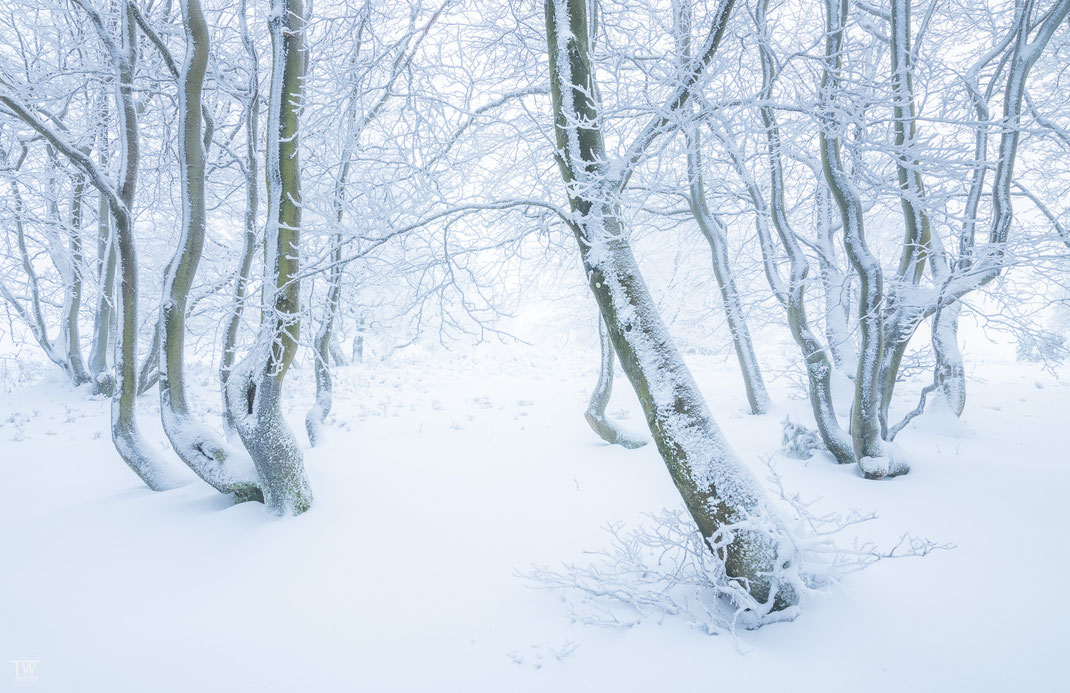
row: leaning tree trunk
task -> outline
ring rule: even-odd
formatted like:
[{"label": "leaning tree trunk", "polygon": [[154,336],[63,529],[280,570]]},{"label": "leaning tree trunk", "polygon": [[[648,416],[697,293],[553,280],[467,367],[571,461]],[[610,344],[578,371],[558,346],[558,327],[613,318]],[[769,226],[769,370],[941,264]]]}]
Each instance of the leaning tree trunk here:
[{"label": "leaning tree trunk", "polygon": [[179,243],[165,273],[159,327],[162,351],[158,364],[162,424],[165,432],[176,453],[198,476],[222,493],[235,493],[238,500],[260,499],[255,470],[248,458],[229,447],[209,428],[191,414],[185,389],[184,372],[185,317],[189,294],[204,246],[206,219],[205,184],[205,151],[202,128],[202,94],[210,47],[208,27],[199,0],[181,0],[187,42],[186,57],[182,64],[178,96],[180,116],[179,143],[183,213]]},{"label": "leaning tree trunk", "polygon": [[598,325],[601,358],[600,363],[599,377],[585,413],[585,419],[596,434],[609,444],[617,444],[630,449],[635,449],[646,445],[647,441],[631,436],[616,423],[607,417],[606,412],[611,396],[613,383],[615,358],[609,332],[603,319],[599,314]]},{"label": "leaning tree trunk", "polygon": [[[572,226],[587,276],[621,365],[637,393],[653,437],[674,482],[701,533],[724,564],[727,576],[736,581],[752,605],[763,611],[786,608],[798,599],[793,587],[780,579],[779,572],[790,556],[784,555],[783,530],[773,516],[758,482],[735,455],[714,420],[694,380],[664,325],[636,264],[619,215],[619,194],[624,181],[608,171],[588,42],[585,0],[546,0],[545,8],[558,162],[573,212]],[[732,4],[724,4],[708,40],[704,66],[719,43]],[[685,83],[693,87],[704,67],[697,67]],[[683,92],[672,106],[685,105],[690,94]]]},{"label": "leaning tree trunk", "polygon": [[267,252],[265,294],[268,299],[257,340],[250,354],[232,371],[227,387],[228,405],[240,413],[235,422],[239,434],[255,465],[268,511],[276,515],[305,513],[311,506],[312,494],[303,463],[303,454],[285,420],[280,404],[284,378],[298,348],[300,281],[298,277],[300,245],[301,205],[298,150],[298,123],[306,58],[304,11],[301,0],[273,0],[269,17],[273,60],[268,120],[266,172],[269,208],[265,242]]}]

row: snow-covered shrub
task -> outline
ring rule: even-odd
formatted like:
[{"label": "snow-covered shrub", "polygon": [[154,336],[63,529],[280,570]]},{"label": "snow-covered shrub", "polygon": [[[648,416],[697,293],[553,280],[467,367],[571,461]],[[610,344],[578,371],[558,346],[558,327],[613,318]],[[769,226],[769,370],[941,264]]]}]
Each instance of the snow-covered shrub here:
[{"label": "snow-covered shrub", "polygon": [[797,459],[809,459],[815,452],[827,450],[817,430],[811,429],[792,421],[789,416],[782,423],[782,450],[785,455]]},{"label": "snow-covered shrub", "polygon": [[[556,570],[542,565],[517,575],[542,588],[559,590],[573,620],[582,624],[626,628],[652,619],[660,623],[667,617],[679,618],[696,629],[711,635],[758,627],[796,618],[802,610],[798,605],[776,613],[766,605],[758,604],[738,582],[727,577],[717,547],[730,544],[732,530],[755,527],[725,527],[707,543],[696,529],[690,517],[683,510],[667,509],[646,515],[646,522],[632,528],[616,522],[605,527],[612,540],[607,548],[586,552],[592,559],[587,565],[568,564]],[[788,554],[797,558],[778,569],[777,579],[803,595],[827,587],[844,577],[882,559],[925,555],[934,550],[954,547],[904,534],[892,548],[881,550],[871,543],[854,542],[837,544],[834,540],[850,527],[877,518],[874,513],[816,514],[812,509],[816,500],[804,501],[796,494],[788,494],[772,462],[767,462],[775,494],[783,501],[779,519],[784,539],[794,545]]]}]

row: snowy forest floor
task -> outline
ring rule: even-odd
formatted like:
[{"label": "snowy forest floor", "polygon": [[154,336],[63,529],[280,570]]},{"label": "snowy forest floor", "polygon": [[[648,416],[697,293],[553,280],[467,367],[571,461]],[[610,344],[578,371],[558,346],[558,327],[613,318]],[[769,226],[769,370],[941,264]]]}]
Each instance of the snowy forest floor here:
[{"label": "snowy forest floor", "polygon": [[[820,456],[801,462],[777,454],[784,416],[808,422],[806,401],[791,398],[786,379],[771,382],[775,409],[764,417],[746,415],[738,372],[712,357],[688,357],[715,414],[739,454],[765,479],[770,457],[789,491],[820,498],[820,512],[876,511],[880,518],[855,528],[857,535],[888,548],[906,533],[956,545],[921,558],[884,560],[805,600],[798,620],[734,634],[706,635],[679,616],[648,618],[627,628],[598,627],[569,620],[576,605],[522,577],[535,564],[554,567],[591,560],[587,551],[608,548],[607,522],[642,523],[645,514],[682,506],[653,445],[634,452],[600,443],[581,416],[595,378],[596,353],[573,356],[514,348],[478,350],[467,356],[407,350],[384,361],[340,368],[326,444],[305,454],[315,498],[314,509],[299,518],[275,519],[254,502],[235,506],[195,479],[179,490],[153,494],[119,461],[107,433],[107,402],[65,385],[54,375],[0,396],[0,538],[0,652],[5,660],[37,660],[38,691],[613,691],[686,690],[1065,691],[1067,539],[1066,498],[1070,475],[1066,428],[1070,379],[1010,361],[973,361],[965,423],[949,426],[937,416],[921,419],[898,438],[914,466],[910,476],[872,483]],[[306,364],[287,387],[291,422],[301,441],[311,370]],[[618,375],[611,411],[636,432],[645,428],[628,382]],[[202,417],[219,420],[210,369],[193,373]],[[141,402],[144,431],[163,448],[153,395]],[[912,406],[921,383],[903,385],[899,407]]]}]

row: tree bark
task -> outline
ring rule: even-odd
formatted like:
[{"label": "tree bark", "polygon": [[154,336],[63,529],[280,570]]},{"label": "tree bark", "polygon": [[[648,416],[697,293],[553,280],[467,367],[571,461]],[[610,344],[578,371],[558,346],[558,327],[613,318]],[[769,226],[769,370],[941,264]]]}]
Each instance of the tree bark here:
[{"label": "tree bark", "polygon": [[268,120],[266,172],[269,208],[265,244],[268,255],[265,270],[271,281],[265,281],[266,307],[258,337],[250,354],[231,373],[227,389],[230,406],[242,413],[235,421],[237,430],[256,467],[267,510],[276,515],[305,513],[311,506],[312,494],[303,463],[302,453],[283,416],[280,400],[285,376],[297,350],[300,327],[299,299],[300,295],[299,264],[301,216],[301,198],[298,152],[298,124],[306,59],[304,9],[301,0],[272,0],[269,18],[273,60]]},{"label": "tree bark", "polygon": [[229,447],[209,428],[191,414],[185,389],[184,372],[185,317],[189,294],[203,250],[206,228],[205,175],[205,153],[202,117],[202,95],[210,48],[208,26],[199,0],[182,0],[181,4],[186,36],[186,56],[180,72],[178,97],[180,114],[179,149],[181,175],[182,227],[178,245],[165,273],[159,328],[162,350],[158,362],[160,403],[163,428],[176,454],[202,479],[221,493],[234,493],[238,500],[261,499],[251,460]]},{"label": "tree bark", "polygon": [[249,279],[257,243],[257,220],[259,205],[259,190],[257,144],[259,140],[259,58],[248,28],[246,0],[240,1],[239,16],[242,42],[249,58],[247,89],[245,96],[245,157],[243,169],[246,193],[243,244],[236,275],[231,307],[224,332],[219,373],[223,401],[222,406],[224,428],[229,439],[234,440],[239,438],[235,422],[240,413],[232,408],[226,394],[229,380],[235,361],[237,340],[248,289]]},{"label": "tree bark", "polygon": [[112,436],[116,449],[127,464],[154,490],[163,490],[178,485],[171,471],[141,436],[136,417],[138,313],[138,272],[134,230],[133,207],[136,189],[139,154],[139,140],[137,112],[133,96],[133,85],[137,55],[137,47],[131,0],[123,0],[120,9],[121,46],[117,58],[116,102],[119,116],[120,134],[120,164],[118,197],[122,204],[111,209],[115,224],[120,290],[115,359],[116,384],[112,402]]},{"label": "tree bark", "polygon": [[861,341],[858,369],[855,380],[855,395],[850,428],[854,450],[863,474],[869,478],[882,478],[908,473],[909,467],[883,439],[880,421],[881,401],[881,367],[884,348],[884,279],[880,264],[866,244],[862,205],[858,193],[842,162],[840,126],[829,113],[834,112],[832,100],[840,82],[848,6],[847,0],[825,0],[826,24],[824,68],[821,83],[822,100],[825,104],[819,135],[819,144],[824,175],[840,213],[845,248],[849,259],[860,279],[859,314]]},{"label": "tree bark", "polygon": [[[779,579],[779,570],[792,557],[782,555],[781,529],[771,514],[760,485],[729,447],[659,315],[636,264],[619,215],[618,193],[629,175],[610,175],[597,110],[596,89],[590,58],[585,1],[581,0],[547,0],[545,8],[558,162],[569,196],[575,234],[590,287],[597,301],[617,355],[641,402],[651,433],[685,505],[711,547],[724,562],[726,573],[764,611],[788,608],[798,599],[792,587]],[[720,40],[731,4],[724,5],[712,37],[713,51]],[[661,120],[640,134],[640,139],[651,141]],[[630,152],[629,161],[640,155],[644,146],[641,141]],[[690,93],[682,92],[672,106],[685,105]]]},{"label": "tree bark", "polygon": [[611,397],[614,374],[614,353],[608,330],[600,314],[598,321],[600,349],[600,362],[599,377],[585,413],[585,419],[596,434],[609,444],[617,444],[629,449],[635,449],[646,445],[647,441],[631,436],[605,415]]}]

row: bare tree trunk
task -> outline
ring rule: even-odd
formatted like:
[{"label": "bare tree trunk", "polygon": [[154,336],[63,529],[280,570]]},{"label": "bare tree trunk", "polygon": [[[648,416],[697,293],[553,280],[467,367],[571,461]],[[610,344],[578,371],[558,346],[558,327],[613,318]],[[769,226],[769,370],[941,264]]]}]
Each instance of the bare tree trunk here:
[{"label": "bare tree trunk", "polygon": [[[767,104],[758,109],[766,136],[766,149],[770,175],[770,203],[766,203],[757,185],[746,172],[741,156],[731,142],[725,142],[735,168],[744,179],[756,211],[756,219],[766,276],[771,289],[786,311],[788,326],[804,360],[811,406],[819,433],[826,448],[840,464],[856,463],[857,459],[850,438],[840,425],[836,415],[831,383],[833,364],[826,349],[811,327],[807,313],[804,293],[810,265],[787,216],[784,200],[784,180],[780,131],[774,110]],[[756,20],[760,38],[759,49],[763,75],[762,99],[770,101],[776,63],[769,43],[766,16],[768,3],[764,0],[757,5]],[[767,218],[771,218],[773,226],[789,260],[789,282],[785,285],[777,268]]]},{"label": "bare tree trunk", "polygon": [[77,384],[89,382],[90,378],[83,356],[79,325],[79,314],[82,302],[84,261],[82,238],[81,232],[86,182],[84,173],[76,170],[73,180],[68,248],[69,260],[66,281],[67,287],[63,315],[63,320],[66,343],[66,359],[73,381]]},{"label": "bare tree trunk", "polygon": [[851,308],[851,289],[849,279],[839,263],[834,241],[836,225],[831,222],[832,211],[830,194],[818,167],[817,195],[818,235],[817,241],[819,265],[824,298],[825,337],[836,368],[852,377],[857,370],[858,358],[850,328]]},{"label": "bare tree trunk", "polygon": [[[725,225],[719,216],[710,210],[707,202],[701,153],[701,137],[696,123],[692,119],[684,129],[687,157],[687,168],[689,192],[689,206],[700,230],[710,247],[715,277],[720,290],[726,318],[741,371],[751,412],[756,415],[767,413],[770,403],[768,394],[754,350],[735,279],[730,265]],[[686,69],[691,60],[691,42],[692,12],[689,0],[675,0],[674,5],[674,30],[678,59],[681,69]],[[688,112],[693,112],[693,105],[688,105]]]},{"label": "bare tree trunk", "polygon": [[[884,348],[884,281],[880,264],[866,244],[863,220],[863,210],[859,195],[842,162],[839,126],[830,115],[823,115],[819,137],[822,164],[826,180],[839,209],[844,236],[844,245],[849,259],[860,279],[860,301],[859,314],[861,341],[858,369],[855,380],[855,399],[852,411],[851,431],[854,450],[863,473],[870,478],[883,478],[907,473],[910,467],[884,442],[880,423],[881,401],[881,367]],[[825,0],[826,17],[825,62],[821,84],[822,99],[830,105],[823,112],[831,112],[831,102],[840,81],[848,5],[847,0]]]},{"label": "bare tree trunk", "polygon": [[234,423],[255,464],[268,511],[276,515],[305,513],[312,505],[312,493],[305,472],[302,453],[283,416],[280,401],[284,378],[298,348],[300,324],[299,302],[300,294],[299,266],[301,215],[301,198],[298,153],[298,124],[306,59],[304,10],[301,0],[272,0],[269,24],[272,41],[273,63],[269,104],[266,167],[269,208],[265,247],[268,254],[265,271],[272,282],[265,281],[266,311],[253,351],[231,372],[227,390],[230,406],[241,413]]},{"label": "bare tree trunk", "polygon": [[[341,238],[339,234],[332,234],[331,241],[333,247],[331,255],[331,265],[326,309],[326,313],[318,328],[314,343],[314,361],[316,389],[315,401],[305,418],[306,430],[310,443],[314,447],[321,442],[323,422],[331,410],[332,402],[332,380],[330,362],[331,354],[332,330],[338,311],[341,296],[342,252]],[[341,221],[341,206],[337,210],[337,222]]]},{"label": "bare tree trunk", "polygon": [[[672,478],[698,528],[724,563],[727,572],[763,611],[787,608],[798,599],[792,587],[779,579],[778,570],[791,558],[780,554],[784,546],[777,540],[779,530],[758,482],[731,450],[659,315],[636,264],[619,215],[619,193],[628,177],[608,171],[589,49],[585,0],[547,0],[545,7],[558,161],[573,212],[572,224],[590,287],[600,308],[616,353],[640,400],[652,435]],[[732,4],[723,4],[700,60],[695,62],[670,108],[686,105],[692,88],[720,41]],[[661,127],[659,119],[645,133]]]},{"label": "bare tree trunk", "polygon": [[894,281],[890,287],[885,325],[885,350],[881,367],[881,407],[880,418],[883,436],[888,434],[888,412],[904,353],[918,321],[905,314],[909,309],[911,289],[918,286],[922,277],[932,238],[931,225],[926,206],[925,192],[916,145],[917,120],[913,89],[911,18],[911,0],[892,0],[890,45],[893,101],[893,126],[895,134],[896,163],[905,231],[899,267]]},{"label": "bare tree trunk", "polygon": [[257,243],[257,221],[259,198],[258,159],[256,148],[259,141],[259,62],[257,52],[248,29],[246,0],[241,0],[239,16],[242,41],[250,61],[245,106],[245,129],[246,145],[243,171],[245,179],[246,199],[243,242],[230,311],[224,332],[220,370],[220,380],[223,399],[222,407],[224,427],[229,439],[238,438],[235,421],[238,415],[228,403],[227,388],[234,362],[238,334],[247,295],[250,274]]},{"label": "bare tree trunk", "polygon": [[[112,334],[112,324],[114,320],[114,289],[116,270],[115,242],[109,204],[106,194],[100,191],[98,201],[98,218],[96,274],[98,282],[98,293],[88,366],[95,392],[111,396],[114,380],[108,373],[107,355]],[[108,121],[108,100],[102,97],[99,108],[101,120],[97,143],[99,168],[106,172],[109,160]]]},{"label": "bare tree trunk", "polygon": [[690,123],[685,132],[688,152],[689,204],[700,230],[710,246],[715,276],[720,290],[726,318],[743,378],[748,401],[752,414],[763,414],[767,412],[770,404],[769,397],[754,350],[739,294],[729,260],[724,222],[708,208],[704,186],[698,128]]},{"label": "bare tree trunk", "polygon": [[647,441],[631,436],[606,416],[606,410],[610,400],[613,386],[615,356],[607,327],[599,314],[598,322],[601,360],[598,380],[590,399],[585,415],[585,419],[596,434],[609,444],[617,444],[629,449],[635,449],[646,445]]},{"label": "bare tree trunk", "polygon": [[118,197],[123,205],[112,210],[115,222],[121,297],[118,315],[118,341],[115,352],[116,389],[112,399],[112,437],[120,456],[153,490],[163,490],[176,485],[170,471],[142,437],[136,420],[137,374],[137,352],[138,272],[134,233],[133,205],[136,187],[139,152],[137,112],[133,97],[133,85],[137,55],[137,45],[131,0],[123,0],[121,8],[121,44],[117,61],[119,70],[116,86],[120,129],[120,164]]},{"label": "bare tree trunk", "polygon": [[209,32],[199,0],[181,0],[187,42],[186,57],[182,64],[178,96],[180,114],[179,147],[183,209],[182,227],[175,253],[166,268],[158,329],[162,350],[158,363],[161,417],[165,433],[178,456],[202,479],[222,493],[235,493],[238,500],[260,499],[255,470],[248,458],[227,446],[213,431],[191,414],[185,389],[184,372],[185,317],[189,294],[203,249],[206,225],[205,178],[205,151],[202,127],[202,91],[210,50]]}]

